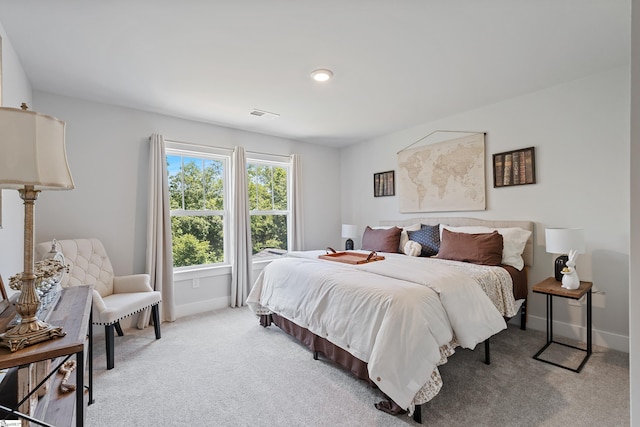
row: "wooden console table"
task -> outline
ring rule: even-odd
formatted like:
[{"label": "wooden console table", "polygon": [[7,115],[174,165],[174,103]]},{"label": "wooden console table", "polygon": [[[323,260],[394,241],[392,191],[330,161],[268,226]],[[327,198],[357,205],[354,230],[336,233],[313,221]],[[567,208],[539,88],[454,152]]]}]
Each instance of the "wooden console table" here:
[{"label": "wooden console table", "polygon": [[[16,416],[22,419],[23,426],[35,425],[48,426],[72,426],[74,418],[76,427],[84,425],[85,405],[93,403],[92,380],[92,329],[91,324],[92,286],[77,286],[62,290],[60,298],[46,320],[51,325],[62,327],[66,335],[21,349],[12,353],[8,348],[0,347],[0,369],[4,369],[18,367],[18,376],[17,405],[13,407],[0,406],[0,419],[9,416]],[[60,366],[75,355],[76,364],[75,372],[76,384],[75,393],[60,393],[59,387],[62,377],[56,374]],[[7,325],[16,315],[15,309],[12,305],[0,314],[0,331],[4,331]],[[51,368],[36,383],[34,372],[36,366],[45,366],[49,360]],[[38,391],[43,386],[49,388],[45,394]],[[88,376],[88,388],[84,385],[85,372]],[[41,395],[39,400],[33,396]]]}]

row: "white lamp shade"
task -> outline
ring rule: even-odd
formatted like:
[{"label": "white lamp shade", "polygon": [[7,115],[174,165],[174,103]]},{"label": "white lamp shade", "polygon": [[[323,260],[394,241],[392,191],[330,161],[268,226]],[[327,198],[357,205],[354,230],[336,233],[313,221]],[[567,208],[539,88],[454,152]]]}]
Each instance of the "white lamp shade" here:
[{"label": "white lamp shade", "polygon": [[345,238],[354,238],[358,236],[358,229],[357,225],[346,224],[342,224],[342,237]]},{"label": "white lamp shade", "polygon": [[545,228],[546,248],[546,253],[563,254],[568,254],[570,250],[575,250],[579,253],[584,253],[585,249],[584,234],[583,229],[571,228]]},{"label": "white lamp shade", "polygon": [[66,190],[74,188],[74,183],[68,166],[65,148],[65,123],[53,117],[30,111],[12,108],[0,107],[0,188],[22,189],[26,185],[32,185],[37,190]]}]

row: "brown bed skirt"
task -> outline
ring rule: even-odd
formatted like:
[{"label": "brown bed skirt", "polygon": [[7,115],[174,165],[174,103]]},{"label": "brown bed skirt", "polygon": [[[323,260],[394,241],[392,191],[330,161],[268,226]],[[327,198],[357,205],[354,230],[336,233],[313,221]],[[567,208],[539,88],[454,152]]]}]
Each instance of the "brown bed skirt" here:
[{"label": "brown bed skirt", "polygon": [[368,382],[372,385],[375,384],[369,379],[367,367],[367,363],[355,357],[346,351],[338,347],[327,340],[294,323],[289,320],[274,313],[274,314],[260,316],[260,324],[265,327],[270,326],[271,323],[276,324],[279,328],[305,345],[313,351],[316,358],[315,352],[321,353],[331,360],[348,370],[355,376]]},{"label": "brown bed skirt", "polygon": [[[287,319],[274,313],[267,315],[260,315],[260,324],[264,327],[269,327],[272,323],[276,325],[283,331],[296,339],[311,349],[314,353],[314,359],[318,359],[318,353],[322,353],[327,358],[351,372],[356,377],[365,381],[375,388],[375,383],[370,379],[368,374],[367,363],[357,358],[334,344]],[[378,409],[393,415],[403,414],[407,411],[403,409],[385,395],[386,400],[376,403],[375,406]],[[421,423],[421,405],[416,405],[413,417],[415,421]]]}]

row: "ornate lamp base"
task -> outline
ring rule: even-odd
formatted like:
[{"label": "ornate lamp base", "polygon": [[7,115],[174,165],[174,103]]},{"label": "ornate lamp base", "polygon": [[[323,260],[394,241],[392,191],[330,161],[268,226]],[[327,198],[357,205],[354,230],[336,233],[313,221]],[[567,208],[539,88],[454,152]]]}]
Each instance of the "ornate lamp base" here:
[{"label": "ornate lamp base", "polygon": [[40,299],[36,291],[34,268],[34,229],[34,204],[40,191],[32,185],[25,185],[24,189],[18,190],[25,206],[24,225],[24,271],[20,276],[21,292],[15,305],[16,310],[21,319],[19,324],[0,335],[0,346],[8,347],[13,352],[28,346],[54,338],[66,335],[60,327],[55,327],[37,318],[38,309],[40,305]]},{"label": "ornate lamp base", "polygon": [[7,347],[13,352],[28,346],[55,338],[65,336],[66,334],[61,327],[55,327],[36,319],[34,321],[23,323],[22,322],[6,332],[0,335],[0,345]]}]

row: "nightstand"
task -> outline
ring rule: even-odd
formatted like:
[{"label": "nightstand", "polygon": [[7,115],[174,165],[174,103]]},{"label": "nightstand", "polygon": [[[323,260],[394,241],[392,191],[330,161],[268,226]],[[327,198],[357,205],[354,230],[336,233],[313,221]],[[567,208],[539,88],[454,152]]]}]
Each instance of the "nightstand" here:
[{"label": "nightstand", "polygon": [[[546,294],[546,309],[547,313],[546,334],[546,343],[533,357],[534,359],[576,372],[580,372],[592,353],[592,282],[581,281],[579,289],[571,290],[565,289],[561,287],[561,282],[556,281],[554,277],[550,277],[535,285],[532,289],[534,293]],[[587,313],[586,317],[587,327],[587,340],[586,349],[559,342],[553,340],[553,308],[552,304],[554,296],[578,300],[587,294]],[[541,354],[553,343],[561,345],[586,352],[585,356],[577,369],[561,365],[557,363],[540,358]]]}]

